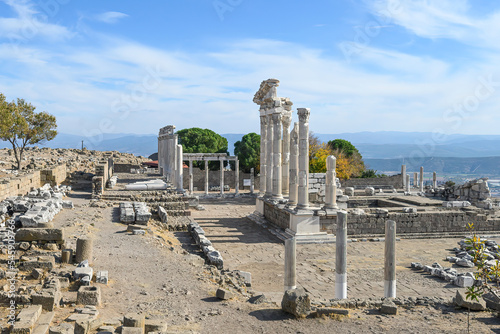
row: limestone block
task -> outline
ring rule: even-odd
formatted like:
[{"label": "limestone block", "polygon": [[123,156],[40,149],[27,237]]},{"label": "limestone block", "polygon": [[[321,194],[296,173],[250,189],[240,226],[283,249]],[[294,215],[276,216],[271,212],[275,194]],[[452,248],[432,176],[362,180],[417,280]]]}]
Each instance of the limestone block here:
[{"label": "limestone block", "polygon": [[163,224],[168,222],[168,216],[167,212],[162,206],[158,206],[158,213]]},{"label": "limestone block", "polygon": [[32,296],[32,300],[33,304],[37,305],[41,305],[43,309],[49,311],[53,311],[55,307],[59,306],[61,297],[62,297],[60,292],[54,289],[44,289],[39,293],[33,294]]},{"label": "limestone block", "polygon": [[98,271],[96,277],[96,283],[104,284],[107,285],[108,283],[108,271]]},{"label": "limestone block", "polygon": [[298,318],[305,318],[310,314],[311,310],[311,303],[310,298],[303,288],[299,288],[295,289],[286,290],[282,300],[281,306],[282,310],[293,315]]},{"label": "limestone block", "polygon": [[62,323],[57,326],[50,327],[49,330],[49,334],[73,334],[74,330],[74,328],[72,324],[68,323]]},{"label": "limestone block", "polygon": [[375,194],[375,189],[372,187],[369,187],[365,188],[365,195],[370,196],[374,196]]},{"label": "limestone block", "polygon": [[64,229],[44,228],[20,228],[16,233],[15,238],[17,242],[22,241],[30,241],[28,242],[35,241],[64,241]]},{"label": "limestone block", "polygon": [[380,307],[380,312],[383,314],[389,314],[393,315],[397,314],[397,307],[395,303],[390,299],[386,298],[383,302],[381,308]]},{"label": "limestone block", "polygon": [[455,304],[460,307],[466,308],[466,309],[470,308],[470,310],[475,311],[482,311],[486,309],[486,302],[481,298],[477,298],[480,300],[478,301],[473,301],[469,299],[466,298],[465,291],[457,290],[456,295],[454,299]]},{"label": "limestone block", "polygon": [[90,267],[78,267],[74,269],[73,275],[74,279],[80,279],[86,276],[92,278],[93,274],[93,269]]},{"label": "limestone block", "polygon": [[145,332],[148,333],[155,332],[162,333],[166,332],[168,327],[167,325],[167,321],[164,319],[146,319],[145,322]]},{"label": "limestone block", "polygon": [[80,287],[77,293],[77,304],[86,305],[100,306],[101,304],[101,294],[100,287],[98,286],[80,286]]},{"label": "limestone block", "polygon": [[460,287],[470,287],[474,285],[474,278],[469,276],[458,276],[455,281],[455,285],[456,285]]},{"label": "limestone block", "polygon": [[144,328],[145,324],[145,315],[143,314],[131,313],[124,315],[123,322],[123,327],[133,327]]},{"label": "limestone block", "polygon": [[230,299],[234,297],[233,293],[232,293],[228,290],[220,288],[216,291],[216,297],[222,300],[226,300]]}]

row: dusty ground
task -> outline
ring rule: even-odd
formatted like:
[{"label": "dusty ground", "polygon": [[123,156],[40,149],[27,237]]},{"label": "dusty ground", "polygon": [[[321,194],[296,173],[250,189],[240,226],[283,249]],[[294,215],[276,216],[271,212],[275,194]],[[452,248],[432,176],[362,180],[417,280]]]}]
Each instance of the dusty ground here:
[{"label": "dusty ground", "polygon": [[[210,281],[207,269],[196,260],[199,254],[187,232],[162,232],[153,227],[145,236],[131,235],[125,232],[126,226],[118,222],[117,207],[90,207],[87,194],[74,192],[71,197],[76,207],[72,210],[63,210],[54,220],[56,227],[65,227],[69,245],[73,249],[77,236],[90,235],[94,237],[94,271],[109,270],[110,285],[102,286],[103,304],[100,308],[100,319],[106,322],[122,318],[126,312],[142,312],[154,317],[165,317],[171,333],[354,333],[466,333],[467,315],[465,311],[444,306],[437,308],[422,306],[407,310],[400,308],[398,316],[384,316],[374,309],[353,310],[350,315],[339,320],[319,318],[297,320],[282,312],[279,307],[283,286],[283,244],[271,234],[245,217],[254,210],[254,199],[248,198],[201,201],[206,210],[193,212],[193,218],[203,226],[209,238],[222,253],[228,268],[252,272],[253,289],[266,295],[273,302],[259,305],[250,304],[242,296],[223,302],[214,297],[217,286]],[[412,272],[408,267],[410,262],[417,260],[427,265],[437,261],[446,266],[443,259],[458,240],[453,239],[403,240],[398,243],[398,295],[403,296],[441,296],[452,299],[457,289],[424,274]],[[382,296],[383,242],[349,243],[348,252],[349,297]],[[298,245],[298,283],[306,288],[315,300],[334,298],[334,245]],[[476,333],[500,332],[500,320],[489,312],[472,313],[472,327]],[[67,306],[57,310],[56,321],[62,321],[74,308],[71,301],[76,299],[76,292],[68,291],[63,295]],[[72,270],[74,266],[66,265],[57,270]]]}]

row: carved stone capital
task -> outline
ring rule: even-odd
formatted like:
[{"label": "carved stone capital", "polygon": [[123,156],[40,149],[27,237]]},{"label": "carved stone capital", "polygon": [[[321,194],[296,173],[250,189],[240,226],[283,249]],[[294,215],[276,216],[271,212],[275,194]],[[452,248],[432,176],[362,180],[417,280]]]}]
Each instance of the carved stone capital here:
[{"label": "carved stone capital", "polygon": [[299,108],[297,109],[299,120],[302,123],[308,123],[309,121],[310,112],[310,108]]},{"label": "carved stone capital", "polygon": [[282,115],[282,121],[283,127],[288,133],[288,128],[290,127],[292,119],[292,112],[290,111],[284,111]]}]

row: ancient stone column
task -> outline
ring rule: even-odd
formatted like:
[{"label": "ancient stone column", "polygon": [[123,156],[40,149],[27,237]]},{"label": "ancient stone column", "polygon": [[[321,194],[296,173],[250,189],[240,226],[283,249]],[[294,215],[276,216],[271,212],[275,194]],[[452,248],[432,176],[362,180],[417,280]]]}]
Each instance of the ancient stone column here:
[{"label": "ancient stone column", "polygon": [[433,172],[433,189],[437,189],[437,176],[436,172]]},{"label": "ancient stone column", "polygon": [[220,196],[223,197],[224,195],[224,162],[223,158],[220,158]]},{"label": "ancient stone column", "polygon": [[281,138],[282,134],[282,117],[281,113],[273,113],[272,117],[273,123],[273,139],[273,164],[272,187],[272,198],[277,200],[283,198],[282,193],[282,177],[281,154],[282,142]]},{"label": "ancient stone column", "polygon": [[191,160],[189,160],[189,193],[192,195],[194,191],[193,178],[193,161]]},{"label": "ancient stone column", "polygon": [[289,197],[288,204],[291,206],[296,206],[298,199],[298,160],[299,156],[298,147],[298,124],[296,121],[292,130],[290,134],[290,167],[289,165],[290,170],[289,177]]},{"label": "ancient stone column", "polygon": [[85,260],[88,260],[89,264],[92,264],[93,260],[93,239],[89,238],[80,238],[78,240],[77,238],[75,260],[78,264],[79,263]]},{"label": "ancient stone column", "polygon": [[63,249],[61,253],[61,262],[64,263],[72,263],[72,259],[73,251],[72,249]]},{"label": "ancient stone column", "polygon": [[335,258],[336,266],[335,293],[335,299],[347,299],[347,213],[344,211],[338,211],[337,214],[336,244],[336,260]]},{"label": "ancient stone column", "polygon": [[289,195],[289,171],[290,149],[290,136],[289,129],[291,124],[292,118],[292,111],[285,110],[282,115],[283,138],[282,143],[282,193],[285,197]]},{"label": "ancient stone column", "polygon": [[403,164],[401,167],[401,172],[402,184],[402,188],[405,189],[406,189],[406,165]]},{"label": "ancient stone column", "polygon": [[414,172],[413,185],[414,188],[418,188],[418,173],[416,172]]},{"label": "ancient stone column", "polygon": [[163,142],[162,137],[161,139],[159,135],[158,140],[158,166],[159,174],[162,175],[163,175],[163,171],[164,167],[162,162],[163,156],[162,146]]},{"label": "ancient stone column", "polygon": [[285,239],[285,263],[284,268],[285,266],[284,281],[284,290],[295,289],[296,287],[296,242],[295,238]]},{"label": "ancient stone column", "polygon": [[308,190],[309,162],[309,124],[310,108],[298,108],[299,124],[299,162],[298,185],[298,198],[297,209],[306,209],[309,207]]},{"label": "ancient stone column", "polygon": [[326,166],[327,170],[326,174],[325,197],[325,204],[324,209],[338,209],[338,206],[336,202],[336,159],[332,154],[326,158]]},{"label": "ancient stone column", "polygon": [[255,180],[254,173],[254,168],[251,168],[250,173],[250,178],[251,182],[250,183],[250,193],[253,194],[254,192],[254,184]]},{"label": "ancient stone column", "polygon": [[410,193],[408,192],[412,191],[410,189],[410,175],[408,174],[406,174],[406,192]]},{"label": "ancient stone column", "polygon": [[177,192],[182,193],[184,192],[183,185],[183,149],[182,145],[177,145],[176,148],[176,160],[177,158],[176,165],[176,174]]},{"label": "ancient stone column", "polygon": [[204,162],[205,164],[205,194],[208,195],[209,189],[209,174],[208,161],[206,158]]},{"label": "ancient stone column", "polygon": [[385,249],[384,284],[384,297],[389,298],[396,298],[396,225],[395,221],[387,220],[385,228]]},{"label": "ancient stone column", "polygon": [[237,157],[235,160],[235,195],[238,195],[239,193],[239,161]]},{"label": "ancient stone column", "polygon": [[267,114],[267,143],[266,148],[267,152],[266,163],[266,192],[265,197],[272,197],[272,191],[273,169],[273,127],[272,114]]},{"label": "ancient stone column", "polygon": [[422,166],[421,165],[420,170],[419,187],[421,192],[425,191],[424,190],[424,179],[423,181],[424,175],[424,167]]},{"label": "ancient stone column", "polygon": [[267,156],[267,117],[265,111],[261,110],[260,122],[261,126],[260,153],[260,177],[259,182],[260,196],[264,196],[266,192],[266,182],[267,164],[266,160]]}]

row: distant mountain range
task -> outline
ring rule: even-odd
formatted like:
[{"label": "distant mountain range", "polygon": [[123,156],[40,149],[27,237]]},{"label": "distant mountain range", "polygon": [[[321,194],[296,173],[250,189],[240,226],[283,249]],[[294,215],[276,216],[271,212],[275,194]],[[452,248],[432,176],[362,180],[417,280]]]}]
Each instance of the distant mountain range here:
[{"label": "distant mountain range", "polygon": [[[467,158],[459,165],[470,164],[469,169],[474,170],[497,168],[495,164],[500,166],[500,161],[493,159],[480,160],[472,158],[500,157],[500,135],[466,135],[456,134],[433,140],[433,134],[428,132],[409,132],[387,131],[383,132],[370,132],[327,134],[313,134],[324,142],[338,138],[348,140],[356,146],[362,155],[367,165],[374,169],[381,171],[399,170],[402,163],[406,163],[410,167],[413,162],[418,166],[423,165],[426,170],[437,170],[455,165],[460,161],[446,158]],[[157,152],[157,135],[115,134],[103,134],[99,136],[89,137],[60,133],[55,139],[39,147],[64,148],[81,148],[82,144],[89,149],[105,151],[114,150],[137,155],[148,156]],[[235,142],[241,139],[244,134],[220,134],[228,140],[229,152],[233,152]],[[9,142],[0,142],[0,148],[9,146]]]}]

